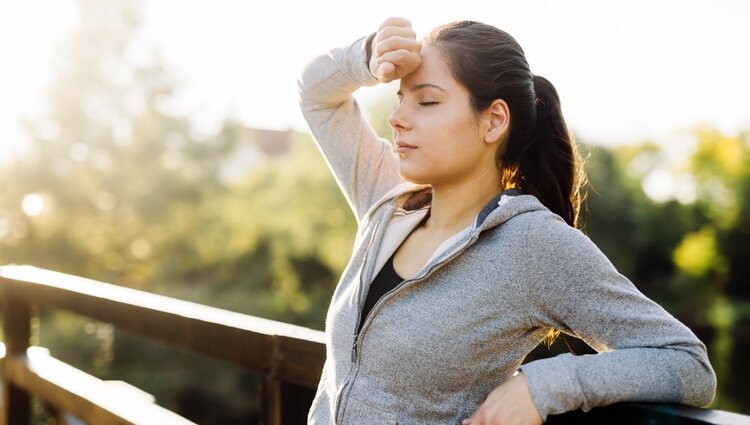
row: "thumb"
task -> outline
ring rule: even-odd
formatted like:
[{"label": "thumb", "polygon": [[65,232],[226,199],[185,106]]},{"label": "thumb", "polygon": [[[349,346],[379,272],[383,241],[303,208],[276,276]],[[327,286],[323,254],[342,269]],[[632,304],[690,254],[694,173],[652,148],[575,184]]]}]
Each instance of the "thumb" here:
[{"label": "thumb", "polygon": [[395,67],[392,63],[388,62],[382,62],[379,67],[380,71],[384,74],[390,74],[394,72],[395,71]]},{"label": "thumb", "polygon": [[396,78],[396,73],[395,75],[396,67],[392,63],[388,62],[384,62],[380,64],[376,67],[377,72],[375,75],[377,79],[384,83],[390,82]]}]

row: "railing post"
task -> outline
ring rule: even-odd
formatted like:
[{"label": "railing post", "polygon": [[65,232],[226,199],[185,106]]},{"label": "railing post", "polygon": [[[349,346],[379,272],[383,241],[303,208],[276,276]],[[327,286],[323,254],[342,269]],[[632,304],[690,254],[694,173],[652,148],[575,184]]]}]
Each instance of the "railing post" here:
[{"label": "railing post", "polygon": [[260,425],[282,425],[282,383],[278,378],[277,373],[281,357],[279,339],[273,335],[271,346],[272,353],[271,358],[270,370],[263,373],[261,385]]},{"label": "railing post", "polygon": [[269,373],[264,373],[261,385],[261,399],[260,410],[261,416],[260,425],[282,425],[281,416],[282,412],[281,405],[281,381],[276,378]]},{"label": "railing post", "polygon": [[[2,290],[2,304],[3,324],[6,353],[6,358],[17,355],[26,355],[30,342],[30,330],[31,310],[28,301],[15,296],[6,285]],[[3,401],[2,417],[0,417],[0,425],[29,425],[31,421],[31,399],[29,394],[9,382],[7,371],[2,371],[5,378],[2,383]],[[6,367],[4,361],[2,367]]]},{"label": "railing post", "polygon": [[285,425],[306,425],[309,411],[316,392],[316,389],[306,387],[287,382],[283,382],[281,391],[282,395],[282,423]]}]

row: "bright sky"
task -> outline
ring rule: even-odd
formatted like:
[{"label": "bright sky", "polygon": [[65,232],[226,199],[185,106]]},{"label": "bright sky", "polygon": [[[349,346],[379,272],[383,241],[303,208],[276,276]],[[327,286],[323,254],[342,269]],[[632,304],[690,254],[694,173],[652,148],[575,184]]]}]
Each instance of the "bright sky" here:
[{"label": "bright sky", "polygon": [[[547,77],[558,89],[569,128],[584,142],[611,145],[649,139],[666,140],[679,131],[702,122],[730,133],[750,128],[750,24],[750,1],[716,1],[666,0],[593,1],[463,0],[447,3],[394,0],[363,2],[337,0],[256,2],[221,0],[201,1],[147,0],[144,41],[158,45],[185,87],[183,105],[202,132],[214,132],[228,113],[252,127],[307,130],[297,105],[296,78],[308,60],[331,47],[341,45],[372,32],[388,16],[401,16],[410,19],[419,37],[438,24],[460,19],[476,19],[510,32],[524,48],[534,73]],[[73,0],[0,0],[0,158],[8,159],[22,144],[23,136],[16,120],[39,113],[43,90],[52,77],[55,46],[76,21],[76,8]],[[360,90],[356,95],[365,105],[386,94],[395,93],[395,84]]]}]

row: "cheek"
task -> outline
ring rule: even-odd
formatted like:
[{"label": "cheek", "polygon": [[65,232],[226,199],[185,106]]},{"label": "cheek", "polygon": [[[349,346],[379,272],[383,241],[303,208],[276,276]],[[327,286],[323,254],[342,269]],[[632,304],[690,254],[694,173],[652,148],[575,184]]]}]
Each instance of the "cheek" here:
[{"label": "cheek", "polygon": [[441,119],[436,125],[439,130],[437,135],[441,143],[440,147],[444,150],[449,150],[455,154],[462,157],[473,153],[475,149],[481,147],[477,145],[481,141],[477,127],[471,118],[460,113],[464,111],[455,111],[454,113],[441,117]]}]

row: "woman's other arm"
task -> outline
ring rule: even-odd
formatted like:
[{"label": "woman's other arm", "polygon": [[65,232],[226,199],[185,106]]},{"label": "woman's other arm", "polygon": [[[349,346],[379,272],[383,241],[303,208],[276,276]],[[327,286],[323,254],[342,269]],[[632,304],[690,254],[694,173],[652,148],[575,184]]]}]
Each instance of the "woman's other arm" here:
[{"label": "woman's other arm", "polygon": [[611,263],[587,236],[559,220],[549,219],[550,224],[529,231],[531,255],[539,269],[531,275],[534,281],[528,283],[530,303],[536,304],[531,319],[533,325],[550,326],[579,337],[596,350],[599,354],[575,356],[567,354],[531,362],[521,367],[536,406],[542,417],[582,408],[585,412],[594,407],[624,401],[674,402],[697,406],[707,406],[713,398],[716,386],[716,378],[703,344],[692,331],[657,304],[645,296],[625,277],[619,273]]}]

